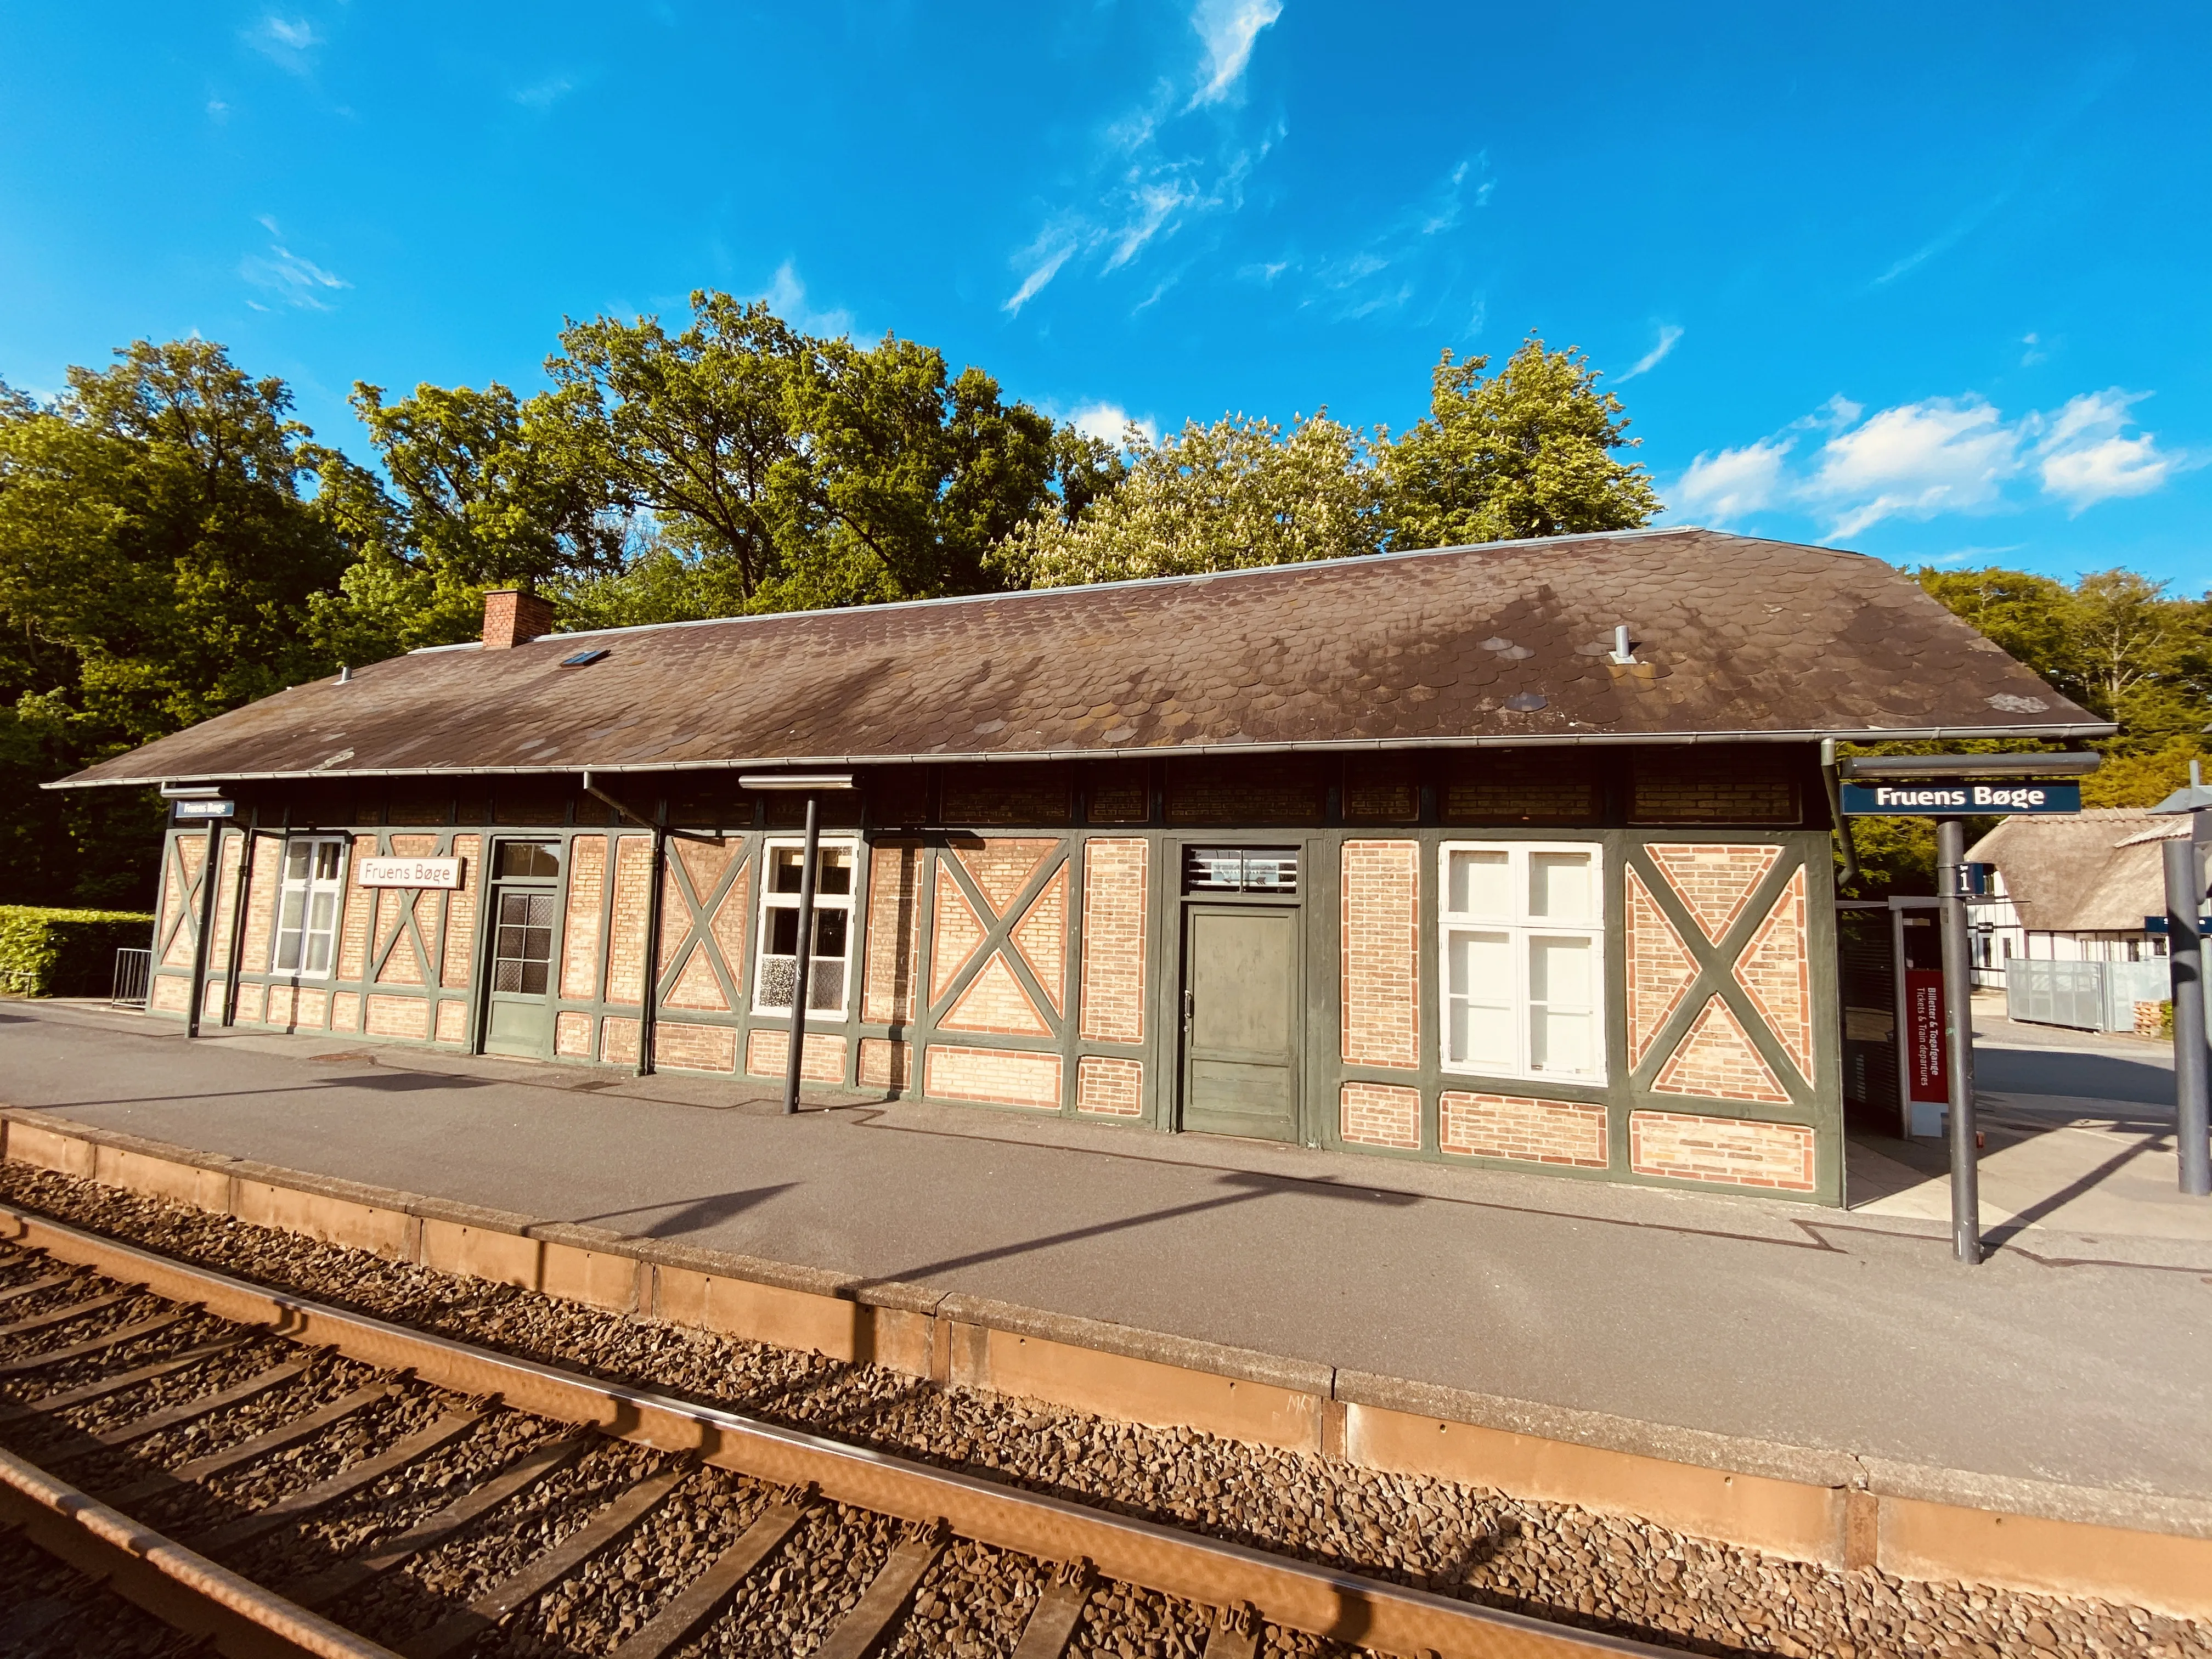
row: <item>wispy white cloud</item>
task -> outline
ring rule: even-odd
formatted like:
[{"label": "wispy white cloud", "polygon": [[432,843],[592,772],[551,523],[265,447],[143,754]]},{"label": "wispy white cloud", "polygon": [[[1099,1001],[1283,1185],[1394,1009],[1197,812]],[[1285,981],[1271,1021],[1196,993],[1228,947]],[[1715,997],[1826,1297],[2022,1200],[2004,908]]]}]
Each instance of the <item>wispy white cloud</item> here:
[{"label": "wispy white cloud", "polygon": [[1085,404],[1064,417],[1079,434],[1121,447],[1124,444],[1128,427],[1135,425],[1148,444],[1158,442],[1158,427],[1152,419],[1132,416],[1121,404],[1101,400]]},{"label": "wispy white cloud", "polygon": [[1932,555],[1909,556],[1899,562],[1910,562],[1914,556],[1922,562],[1941,567],[1954,567],[1979,562],[1985,563],[2021,550],[2027,544],[2013,544],[1999,545],[1969,545]]},{"label": "wispy white cloud", "polygon": [[775,315],[802,332],[834,337],[848,334],[853,327],[852,313],[843,308],[816,310],[809,305],[805,284],[797,273],[794,262],[787,259],[780,264],[768,289],[752,297],[764,301]]},{"label": "wispy white cloud", "polygon": [[2039,333],[2032,331],[2021,337],[2020,343],[2026,348],[2020,359],[2020,366],[2023,368],[2033,367],[2047,361],[2050,354]]},{"label": "wispy white cloud", "polygon": [[[1016,316],[1072,264],[1103,277],[1124,270],[1187,225],[1210,214],[1235,211],[1243,204],[1246,181],[1283,135],[1279,123],[1241,133],[1234,117],[1196,118],[1193,112],[1208,106],[1233,106],[1259,34],[1281,15],[1281,0],[1199,0],[1189,19],[1203,46],[1200,60],[1187,74],[1164,78],[1149,102],[1116,116],[1100,130],[1082,202],[1050,213],[1036,238],[1009,260],[1019,279],[1000,309]],[[1156,284],[1145,305],[1157,300],[1169,284]]]},{"label": "wispy white cloud", "polygon": [[1895,261],[1875,280],[1875,286],[1887,285],[1953,248],[1987,222],[2009,200],[2014,191],[2007,188],[1968,209],[1938,234],[1915,251]]},{"label": "wispy white cloud", "polygon": [[1789,491],[1784,462],[1796,441],[1785,437],[1773,440],[1763,439],[1744,447],[1698,455],[1669,494],[1674,509],[1691,519],[1718,525],[1733,522],[1773,505]]},{"label": "wispy white cloud", "polygon": [[[249,254],[241,260],[238,273],[246,283],[267,293],[283,304],[297,308],[326,311],[333,309],[325,295],[332,291],[349,289],[352,283],[289,250],[279,240],[273,240],[265,254]],[[273,216],[263,216],[258,222],[276,239],[282,234]],[[249,305],[264,311],[270,308],[248,301]]]},{"label": "wispy white cloud", "polygon": [[1237,94],[1259,34],[1279,18],[1283,9],[1280,0],[1200,0],[1190,21],[1204,43],[1206,59],[1200,71],[1204,78],[1186,108],[1224,101]]},{"label": "wispy white cloud", "polygon": [[326,42],[308,20],[269,14],[242,34],[246,43],[287,70],[297,74],[307,74],[313,67],[311,53]]},{"label": "wispy white cloud", "polygon": [[[2148,395],[2112,389],[2076,396],[2055,413],[2031,412],[2012,420],[1980,395],[1929,398],[1866,414],[1861,406],[1839,397],[1776,435],[1739,448],[1699,454],[1667,493],[1677,514],[1719,524],[1737,520],[1766,509],[1789,507],[1810,513],[1837,538],[1848,538],[1887,519],[1927,520],[1949,514],[1984,514],[2020,507],[2016,483],[2033,478],[2042,494],[2078,513],[2102,501],[2149,494],[2201,461],[2184,453],[2160,448],[2154,434],[2131,430],[2131,407]],[[1789,465],[1799,433],[1827,434],[1800,471]]]},{"label": "wispy white cloud", "polygon": [[231,111],[228,104],[219,99],[209,99],[204,106],[205,112],[210,118],[219,124],[226,122]]},{"label": "wispy white cloud", "polygon": [[1024,254],[1022,261],[1030,266],[1019,287],[1000,308],[1013,314],[1048,285],[1081,245],[1082,236],[1063,227],[1047,233]]},{"label": "wispy white cloud", "polygon": [[[1470,193],[1464,189],[1470,173],[1477,165],[1477,161],[1462,160],[1455,166],[1428,201],[1426,212],[1420,216],[1417,228],[1421,235],[1432,235],[1455,228],[1462,222]],[[1472,204],[1478,209],[1486,205],[1495,185],[1494,179],[1486,177],[1479,179],[1472,194]],[[1486,151],[1480,159],[1480,165],[1487,168]]]},{"label": "wispy white cloud", "polygon": [[2188,456],[2158,450],[2154,434],[2124,434],[2130,406],[2150,394],[2111,390],[2075,397],[2061,410],[2036,447],[2036,465],[2045,493],[2063,500],[2075,514],[2101,501],[2151,494],[2193,463]]},{"label": "wispy white cloud", "polygon": [[574,82],[565,76],[552,76],[509,94],[513,102],[530,109],[543,111],[550,108],[574,89]]},{"label": "wispy white cloud", "polygon": [[[1439,282],[1437,271],[1454,270],[1449,234],[1464,223],[1468,211],[1486,206],[1495,186],[1486,152],[1459,161],[1440,179],[1398,209],[1349,254],[1297,262],[1308,286],[1304,302],[1341,320],[1355,320],[1382,313],[1405,311],[1426,297],[1430,317],[1449,298],[1449,278]],[[1477,297],[1469,336],[1480,331],[1483,305]]]},{"label": "wispy white cloud", "polygon": [[1997,502],[2004,481],[2016,471],[2019,434],[2004,423],[1997,409],[1978,398],[1936,398],[1882,410],[1826,442],[1820,453],[1818,469],[1802,488],[1806,497],[1830,515],[1832,534],[1844,538],[1886,518],[1902,515],[1927,519],[1940,513],[1984,509]]},{"label": "wispy white cloud", "polygon": [[1684,329],[1673,324],[1661,326],[1655,346],[1617,380],[1616,385],[1637,378],[1655,368],[1670,354],[1683,336]]}]

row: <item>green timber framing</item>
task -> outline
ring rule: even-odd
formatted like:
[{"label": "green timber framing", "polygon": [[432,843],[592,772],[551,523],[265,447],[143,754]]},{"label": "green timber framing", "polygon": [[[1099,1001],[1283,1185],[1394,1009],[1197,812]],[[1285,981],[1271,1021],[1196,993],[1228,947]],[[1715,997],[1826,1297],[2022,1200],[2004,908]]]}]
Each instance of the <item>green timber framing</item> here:
[{"label": "green timber framing", "polygon": [[[1304,1144],[1389,1157],[1841,1202],[1843,1146],[1832,854],[1816,744],[1801,742],[1411,749],[1237,757],[887,765],[860,768],[858,792],[823,796],[823,836],[854,843],[844,1016],[808,1021],[808,1081],[850,1091],[937,1099],[1170,1132],[1179,1128],[1181,1054],[1184,850],[1194,846],[1295,847],[1296,896],[1204,895],[1203,902],[1295,906],[1304,967],[1296,1136]],[[637,1066],[642,974],[623,972],[621,947],[657,963],[646,1066],[780,1078],[789,1013],[754,1012],[766,846],[798,831],[799,799],[741,792],[732,772],[598,773],[621,810],[586,792],[576,772],[239,782],[236,821],[173,824],[165,848],[150,1012],[185,1017],[198,976],[201,1022],[399,1037],[472,1053],[482,1047],[491,927],[486,877],[501,840],[559,841],[562,871],[551,957],[552,1062]],[[1443,848],[1464,842],[1589,845],[1601,874],[1603,1082],[1474,1074],[1443,1064]],[[282,845],[308,833],[348,840],[343,922],[327,980],[270,971]],[[1112,1018],[1086,989],[1086,922],[1108,866],[1141,870],[1140,998]],[[1407,943],[1413,1031],[1355,1040],[1346,930]],[[1571,1129],[1579,1152],[1506,1148],[1463,1125],[1498,1105],[1543,1109]],[[362,855],[462,858],[462,890],[363,889],[352,868]],[[1346,891],[1347,860],[1377,847],[1413,873],[1409,911],[1370,917],[1370,890]],[[1744,1092],[1668,1075],[1692,1042],[1719,1042],[1763,1081]],[[1735,1126],[1779,1139],[1780,1164],[1803,1152],[1801,1171],[1681,1156]],[[1780,1020],[1745,969],[1755,950],[1797,969],[1796,1009]],[[1732,872],[1732,908],[1708,915],[1684,860]],[[1397,1127],[1383,1135],[1355,1127],[1354,1095],[1389,1103]],[[591,839],[603,837],[596,896],[575,885]],[[995,997],[1019,1017],[994,1024],[973,1012]],[[204,887],[210,834],[221,836],[212,895]],[[1651,960],[1671,965],[1656,998],[1648,984]],[[1771,939],[1780,924],[1796,943],[1775,958]],[[197,934],[214,900],[204,959]]]}]

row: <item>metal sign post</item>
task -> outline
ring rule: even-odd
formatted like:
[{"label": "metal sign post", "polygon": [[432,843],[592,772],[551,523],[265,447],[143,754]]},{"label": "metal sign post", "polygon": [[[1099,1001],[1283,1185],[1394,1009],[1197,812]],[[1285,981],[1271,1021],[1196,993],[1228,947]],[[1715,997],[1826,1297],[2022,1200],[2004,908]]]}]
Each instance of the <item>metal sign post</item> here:
[{"label": "metal sign post", "polygon": [[2202,933],[2197,915],[2203,884],[2197,848],[2192,840],[2172,839],[2163,842],[2164,883],[2168,906],[2167,924],[2174,1049],[2179,1190],[2189,1196],[2212,1195],[2212,1145],[2209,1145],[2208,1125],[2212,1123],[2212,1067],[2208,1061]]},{"label": "metal sign post", "polygon": [[1971,965],[1966,901],[1972,875],[1965,861],[1965,825],[1962,819],[1945,817],[1937,823],[1937,863],[1945,1022],[1945,1055],[1948,1085],[1948,1143],[1954,1252],[1960,1263],[1977,1266],[1982,1258],[1979,1226]]},{"label": "metal sign post", "polygon": [[2206,891],[2205,852],[2212,841],[2212,791],[2203,784],[2199,762],[2191,762],[2191,784],[2175,792],[2152,811],[2159,814],[2190,817],[2191,835],[2164,841],[2162,850],[2174,1046],[2179,1190],[2187,1196],[2212,1196],[2212,1053],[2208,1053],[2201,912]]},{"label": "metal sign post", "polygon": [[1852,757],[1839,763],[1839,806],[1844,816],[1904,816],[1936,818],[1938,896],[1942,974],[1943,1054],[1948,1085],[1948,1128],[1954,1252],[1960,1263],[1976,1266],[1981,1260],[1973,1063],[1972,967],[1967,899],[1981,890],[1982,869],[1966,863],[1964,814],[2073,813],[2080,811],[2080,787],[2073,780],[2096,769],[2101,757],[2093,753],[2039,753],[2011,755]]}]

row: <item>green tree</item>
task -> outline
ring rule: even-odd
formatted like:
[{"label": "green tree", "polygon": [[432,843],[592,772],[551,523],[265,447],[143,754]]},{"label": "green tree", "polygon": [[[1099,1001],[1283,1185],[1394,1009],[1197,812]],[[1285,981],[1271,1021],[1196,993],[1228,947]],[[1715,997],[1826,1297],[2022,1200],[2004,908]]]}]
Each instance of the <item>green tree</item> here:
[{"label": "green tree", "polygon": [[801,609],[982,591],[1000,580],[986,558],[994,544],[1033,517],[1074,514],[1111,489],[1118,473],[1112,454],[1004,394],[993,377],[972,366],[954,375],[941,352],[890,335],[873,347],[800,335],[761,304],[703,290],[692,295],[690,326],[672,336],[653,318],[569,323],[547,368],[559,392],[546,428],[577,470],[605,477],[617,500],[655,519],[657,532],[618,575],[577,581],[568,594],[580,614],[654,614],[657,605],[708,612]]},{"label": "green tree", "polygon": [[313,599],[333,590],[352,550],[317,496],[317,484],[339,464],[290,414],[291,395],[280,380],[250,378],[213,342],[131,344],[106,371],[71,368],[66,390],[48,407],[12,393],[0,399],[0,900],[106,904],[143,901],[155,864],[146,848],[160,819],[143,801],[42,793],[36,784],[327,670],[307,624]]},{"label": "green tree", "polygon": [[1597,386],[1601,376],[1574,348],[1552,353],[1532,334],[1494,377],[1483,378],[1487,356],[1456,361],[1448,349],[1433,371],[1431,414],[1393,442],[1382,434],[1382,502],[1395,546],[1431,547],[1633,528],[1644,525],[1662,507],[1642,467],[1616,459],[1613,452],[1637,447],[1618,398]]},{"label": "green tree", "polygon": [[1376,479],[1361,434],[1328,418],[1325,410],[1285,428],[1270,421],[1237,414],[1206,426],[1194,421],[1156,445],[1132,425],[1123,441],[1132,460],[1117,489],[1079,514],[1042,515],[1026,523],[1001,544],[994,562],[1018,584],[1042,587],[1247,568],[1373,553],[1381,544],[1383,530],[1376,500]]},{"label": "green tree", "polygon": [[2085,804],[2107,805],[2150,805],[2185,779],[2188,759],[2204,754],[2203,729],[2212,716],[2212,602],[2172,598],[2165,585],[2119,568],[2084,574],[2070,586],[2050,578],[1994,568],[1959,573],[1923,568],[1917,576],[1924,588],[2071,699],[2121,726],[2115,737],[2099,744],[2106,763],[2084,787]]},{"label": "green tree", "polygon": [[778,472],[787,512],[787,577],[776,596],[781,609],[867,599],[906,599],[984,591],[998,584],[984,565],[992,545],[1027,522],[1055,512],[1054,471],[1066,453],[1049,420],[1025,404],[1006,402],[995,380],[973,366],[953,377],[941,352],[890,336],[869,349],[843,339],[813,343],[787,392],[790,427],[800,438],[801,456]]},{"label": "green tree", "polygon": [[[2089,573],[2072,583],[2000,567],[1954,572],[1923,568],[1917,575],[1923,588],[2067,696],[2119,726],[2118,733],[2097,744],[2103,763],[2082,782],[2085,807],[2138,807],[2154,804],[2187,781],[2190,762],[2205,758],[2204,726],[2212,718],[2212,603],[2172,598],[2163,585],[2124,569]],[[1916,820],[1861,819],[1854,835],[1865,872],[1857,892],[1933,891],[1934,837],[1928,824]],[[2015,741],[1945,745],[1893,744],[1870,746],[1863,753],[1926,753],[2033,747]]]},{"label": "green tree", "polygon": [[372,660],[422,646],[459,642],[477,635],[484,590],[516,586],[548,588],[620,569],[631,524],[593,460],[566,442],[558,397],[550,393],[523,400],[495,381],[483,391],[420,385],[410,398],[388,403],[381,388],[357,382],[351,398],[392,483],[389,494],[360,468],[341,468],[325,480],[326,513],[344,526],[361,557],[343,577],[342,596],[318,605],[318,628],[329,649],[345,661]]},{"label": "green tree", "polygon": [[560,349],[544,365],[561,397],[549,410],[548,439],[563,447],[570,468],[604,478],[615,497],[632,508],[698,526],[695,539],[729,562],[740,597],[748,604],[783,563],[781,542],[794,470],[803,470],[799,435],[791,425],[788,393],[805,355],[805,341],[764,305],[702,290],[691,295],[692,323],[673,337],[652,316],[628,323],[605,316],[563,326]]},{"label": "green tree", "polygon": [[2063,693],[2081,701],[2088,694],[2073,661],[2069,623],[2070,595],[2065,584],[2049,577],[1997,568],[1949,571],[1923,566],[1917,574],[1923,589]]}]

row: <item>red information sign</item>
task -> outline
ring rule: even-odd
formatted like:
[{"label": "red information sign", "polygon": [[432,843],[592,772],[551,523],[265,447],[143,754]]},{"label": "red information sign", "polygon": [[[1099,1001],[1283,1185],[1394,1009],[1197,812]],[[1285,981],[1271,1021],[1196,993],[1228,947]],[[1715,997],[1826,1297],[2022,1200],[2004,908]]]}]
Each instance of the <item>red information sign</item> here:
[{"label": "red information sign", "polygon": [[1943,975],[1939,969],[1907,969],[1906,974],[1906,1034],[1910,1098],[1916,1102],[1948,1103],[1949,1093],[1945,1048]]}]

